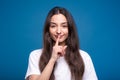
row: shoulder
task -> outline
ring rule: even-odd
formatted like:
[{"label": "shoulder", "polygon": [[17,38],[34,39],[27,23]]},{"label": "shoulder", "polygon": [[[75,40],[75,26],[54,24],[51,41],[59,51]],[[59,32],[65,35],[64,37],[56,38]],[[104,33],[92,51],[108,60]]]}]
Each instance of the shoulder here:
[{"label": "shoulder", "polygon": [[79,50],[81,56],[85,64],[90,64],[88,63],[92,62],[90,55],[85,51],[81,50]]},{"label": "shoulder", "polygon": [[92,60],[89,54],[86,52],[82,50],[80,50],[80,54],[82,57],[85,67],[84,75],[83,76],[83,80],[89,80],[87,79],[94,80],[98,80],[97,77],[94,67]]},{"label": "shoulder", "polygon": [[40,74],[39,67],[39,59],[42,53],[42,49],[38,49],[31,51],[29,55],[29,59],[28,66],[25,78],[26,78],[31,75],[34,74],[38,74],[39,75]]},{"label": "shoulder", "polygon": [[31,51],[31,53],[29,54],[29,58],[39,58],[40,57],[42,53],[42,49],[38,49]]},{"label": "shoulder", "polygon": [[86,51],[80,50],[79,49],[80,54],[82,57],[83,58],[90,58],[90,56]]}]

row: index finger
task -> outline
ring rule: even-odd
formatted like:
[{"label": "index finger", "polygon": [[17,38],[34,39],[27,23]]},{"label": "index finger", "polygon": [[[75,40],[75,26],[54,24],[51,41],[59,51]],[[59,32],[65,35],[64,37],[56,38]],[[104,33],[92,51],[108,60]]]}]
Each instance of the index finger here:
[{"label": "index finger", "polygon": [[59,40],[60,36],[59,35],[56,41],[55,45],[58,45],[59,44]]}]

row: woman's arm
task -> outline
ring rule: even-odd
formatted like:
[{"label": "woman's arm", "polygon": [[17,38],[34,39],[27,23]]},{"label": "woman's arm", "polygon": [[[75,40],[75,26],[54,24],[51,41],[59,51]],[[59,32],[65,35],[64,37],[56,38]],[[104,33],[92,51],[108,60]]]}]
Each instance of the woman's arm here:
[{"label": "woman's arm", "polygon": [[66,50],[67,46],[60,46],[58,45],[59,41],[59,36],[54,46],[53,47],[52,55],[48,63],[45,68],[40,75],[30,75],[28,78],[28,80],[49,80],[50,77],[55,63],[57,59],[61,56],[64,56],[65,52],[65,48]]},{"label": "woman's arm", "polygon": [[54,63],[55,65],[55,60],[52,58],[51,58],[45,68],[41,74],[42,75],[31,75],[25,80],[49,80],[50,77],[53,69]]}]

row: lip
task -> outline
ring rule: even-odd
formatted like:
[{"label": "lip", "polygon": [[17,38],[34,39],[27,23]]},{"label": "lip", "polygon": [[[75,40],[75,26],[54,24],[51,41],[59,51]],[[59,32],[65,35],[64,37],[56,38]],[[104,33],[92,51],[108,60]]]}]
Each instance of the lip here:
[{"label": "lip", "polygon": [[[56,40],[58,37],[58,35],[55,35]],[[60,38],[64,37],[62,36],[64,35],[60,35]]]}]

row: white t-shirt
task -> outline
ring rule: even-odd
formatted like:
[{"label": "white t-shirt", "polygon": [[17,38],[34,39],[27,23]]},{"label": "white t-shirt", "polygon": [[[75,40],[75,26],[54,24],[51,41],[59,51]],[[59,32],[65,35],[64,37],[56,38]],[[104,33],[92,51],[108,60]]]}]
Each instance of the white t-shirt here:
[{"label": "white t-shirt", "polygon": [[[38,67],[39,63],[39,60],[42,53],[42,49],[37,49],[39,50],[35,50],[30,53],[28,67],[25,77],[25,79],[29,76],[33,74],[35,74],[40,75],[41,73],[39,69],[39,65]],[[55,80],[71,80],[71,75],[70,70],[64,58],[65,57],[60,57],[57,61],[57,65],[55,69],[54,76],[55,74]],[[85,66],[85,70],[83,75],[83,79],[81,80],[98,80],[94,67],[91,59],[89,55],[84,51],[80,50],[80,53],[83,59]]]}]

